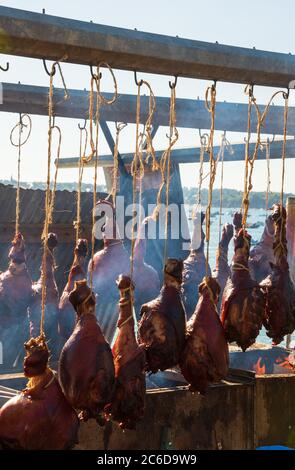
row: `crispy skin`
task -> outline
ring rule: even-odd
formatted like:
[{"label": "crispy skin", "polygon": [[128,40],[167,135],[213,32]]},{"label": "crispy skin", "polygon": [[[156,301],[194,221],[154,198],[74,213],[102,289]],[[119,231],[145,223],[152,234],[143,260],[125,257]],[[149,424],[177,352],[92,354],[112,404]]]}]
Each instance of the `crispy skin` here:
[{"label": "crispy skin", "polygon": [[275,262],[271,264],[271,274],[260,284],[265,296],[266,303],[264,323],[268,336],[272,339],[274,344],[279,344],[283,339],[286,334],[291,334],[295,328],[295,287],[291,279],[287,259],[286,219],[286,213],[285,208],[282,208],[280,204],[274,204],[273,209],[272,218],[274,222],[275,231],[273,249]]},{"label": "crispy skin", "polygon": [[145,345],[148,365],[148,370],[154,373],[159,370],[163,371],[178,364],[181,351],[184,345],[186,321],[184,308],[180,296],[179,289],[173,286],[164,285],[161,290],[157,298],[142,306],[141,313],[141,318],[139,323],[138,332],[139,343]]},{"label": "crispy skin", "polygon": [[270,263],[274,262],[273,248],[274,236],[274,226],[271,214],[267,218],[265,222],[265,227],[263,233],[259,242],[254,246],[250,252],[249,262],[249,266],[252,277],[259,283],[268,276],[271,272],[271,267]]},{"label": "crispy skin", "polygon": [[106,413],[111,415],[114,420],[119,422],[122,429],[134,429],[137,423],[144,415],[146,385],[145,382],[145,354],[144,347],[138,345],[135,336],[131,300],[131,281],[129,277],[121,275],[116,282],[121,292],[121,296],[119,304],[119,316],[118,325],[119,331],[112,350],[114,359],[116,384],[114,396],[110,405],[106,407]]},{"label": "crispy skin", "polygon": [[232,267],[232,273],[226,284],[223,294],[221,309],[221,321],[225,330],[227,342],[236,342],[244,351],[255,342],[261,328],[264,315],[265,300],[258,284],[252,279],[248,270],[248,265],[249,249],[251,237],[241,229],[235,239],[235,250]]},{"label": "crispy skin", "polygon": [[76,281],[82,280],[86,278],[86,273],[84,267],[85,262],[85,258],[87,255],[87,240],[83,239],[79,239],[75,248],[74,253],[74,260],[71,268],[69,273],[68,280],[60,299],[59,306],[59,313],[58,317],[59,331],[60,335],[66,340],[67,340],[73,331],[76,321],[76,314],[74,309],[72,305],[69,300],[70,292],[74,289],[74,285]]},{"label": "crispy skin", "polygon": [[[190,390],[194,391],[198,391],[203,394],[205,393],[209,383],[217,382],[226,377],[228,372],[229,360],[228,346],[226,340],[223,328],[216,310],[216,305],[218,293],[213,302],[207,287],[203,282],[200,286],[200,297],[195,311],[187,325],[185,346],[181,355],[180,365],[181,371],[184,377],[190,384]],[[209,282],[212,292],[219,292],[219,287],[215,279],[209,278]]]},{"label": "crispy skin", "polygon": [[217,281],[220,287],[220,300],[221,302],[222,295],[227,281],[230,276],[231,272],[230,268],[228,264],[228,247],[231,240],[233,236],[233,225],[227,224],[223,226],[221,238],[218,249],[216,255],[216,268],[213,274],[213,276]]},{"label": "crispy skin", "polygon": [[104,338],[96,319],[94,315],[87,314],[81,316],[72,334],[64,346],[60,356],[59,367],[59,378],[62,389],[69,403],[76,409],[87,412],[90,417],[98,417],[103,408],[110,402],[112,395],[114,383],[114,368],[111,350]]},{"label": "crispy skin", "polygon": [[36,391],[31,396],[24,393],[10,399],[0,410],[0,444],[3,448],[29,450],[64,450],[72,448],[77,441],[77,435],[79,423],[78,418],[75,412],[67,402],[56,379],[54,379],[52,383],[46,388]]}]

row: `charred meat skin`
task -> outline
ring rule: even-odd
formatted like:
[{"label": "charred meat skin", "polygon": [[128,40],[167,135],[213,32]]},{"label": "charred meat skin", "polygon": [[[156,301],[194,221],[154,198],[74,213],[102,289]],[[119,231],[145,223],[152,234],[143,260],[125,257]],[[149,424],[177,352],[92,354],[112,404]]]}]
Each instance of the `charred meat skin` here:
[{"label": "charred meat skin", "polygon": [[185,346],[181,355],[180,365],[181,371],[185,379],[189,382],[191,391],[197,391],[203,394],[206,392],[207,388],[210,383],[218,382],[226,377],[228,372],[229,358],[228,347],[224,331],[217,312],[217,305],[220,288],[218,282],[213,278],[205,278],[199,287],[199,291],[200,297],[195,311],[187,325]]},{"label": "charred meat skin", "polygon": [[220,287],[220,292],[219,296],[221,300],[221,298],[227,281],[230,276],[231,272],[230,268],[228,264],[228,250],[229,244],[233,236],[233,225],[229,224],[224,224],[221,237],[217,251],[216,256],[216,268],[213,274],[213,276],[217,281]]},{"label": "charred meat skin", "polygon": [[32,282],[26,265],[25,246],[24,239],[21,233],[17,233],[12,242],[12,246],[9,252],[9,265],[7,270],[0,274],[0,340],[5,349],[4,360],[5,367],[12,367],[21,352],[24,342],[29,335],[29,328],[28,309],[32,301],[33,292],[32,289]]},{"label": "charred meat skin", "polygon": [[274,255],[274,263],[271,263],[271,274],[260,284],[265,296],[266,302],[264,324],[268,336],[273,339],[273,344],[279,344],[283,339],[286,334],[291,334],[295,328],[295,288],[290,276],[289,267],[287,259],[286,219],[286,209],[279,204],[274,204],[272,216],[275,230],[274,235],[273,251]]},{"label": "charred meat skin", "polygon": [[[201,238],[199,247],[195,249],[193,242],[191,248],[189,256],[184,260],[183,267],[183,283],[182,287],[184,304],[188,320],[194,312],[194,311],[197,304],[199,295],[197,286],[201,283],[203,278],[206,274],[206,259],[204,249],[205,234],[202,227],[205,216],[205,214],[201,212],[201,226],[200,226],[197,218],[193,218],[193,230],[192,241],[198,240],[199,238],[197,233],[199,229]],[[209,265],[208,268],[208,276],[211,276],[211,270]]]},{"label": "charred meat skin", "polygon": [[74,258],[72,266],[69,273],[68,280],[60,299],[59,306],[59,332],[63,339],[67,340],[71,334],[75,326],[76,320],[76,313],[72,305],[69,300],[70,292],[74,289],[74,285],[75,281],[82,280],[86,278],[85,266],[85,259],[87,255],[88,249],[88,244],[86,239],[78,239],[74,252]]},{"label": "charred meat skin", "polygon": [[25,376],[29,378],[28,387],[18,395],[10,399],[0,410],[0,445],[5,449],[34,450],[63,450],[70,449],[76,444],[79,421],[76,413],[67,402],[53,373],[48,366],[49,353],[46,344],[39,338],[33,338],[25,345],[27,352],[24,362],[24,368]]},{"label": "charred meat skin", "polygon": [[145,381],[145,352],[143,346],[139,346],[136,340],[134,328],[134,321],[132,309],[133,299],[133,288],[130,277],[122,275],[117,279],[117,285],[120,291],[118,333],[112,350],[114,359],[116,384],[114,396],[111,405],[107,406],[105,412],[111,416],[113,420],[118,421],[122,429],[135,429],[136,423],[144,416],[146,386]]},{"label": "charred meat skin", "polygon": [[235,250],[232,265],[232,273],[226,284],[223,294],[221,309],[221,321],[225,330],[227,342],[236,342],[244,351],[255,342],[261,328],[264,315],[265,300],[259,286],[251,277],[249,271],[248,262],[251,239],[250,235],[243,229],[240,230],[234,241]]},{"label": "charred meat skin", "polygon": [[138,235],[135,243],[134,252],[133,279],[135,286],[135,304],[136,314],[139,313],[141,305],[151,300],[157,296],[160,290],[160,280],[157,271],[150,265],[145,262],[146,246],[146,237],[145,230],[149,221],[152,218],[148,217],[142,221]]},{"label": "charred meat skin", "polygon": [[252,277],[259,283],[267,277],[271,272],[271,264],[269,263],[274,263],[273,247],[274,239],[274,224],[273,219],[271,214],[266,218],[264,230],[260,240],[253,248],[250,252],[249,262],[249,266]]},{"label": "charred meat skin", "polygon": [[85,281],[76,281],[75,288],[71,293],[69,299],[76,311],[78,317],[78,321],[72,334],[64,346],[61,353],[59,363],[59,378],[62,389],[69,403],[76,409],[81,411],[80,415],[81,419],[96,418],[100,425],[104,423],[101,414],[105,406],[111,402],[114,386],[114,364],[111,350],[102,333],[95,315],[95,297]]},{"label": "charred meat skin", "polygon": [[159,369],[163,371],[178,364],[185,338],[186,316],[180,293],[182,278],[183,261],[174,259],[168,259],[165,265],[164,276],[164,284],[157,298],[143,305],[141,309],[141,317],[138,327],[138,337],[139,343],[145,345],[148,366],[148,370],[155,374]]}]

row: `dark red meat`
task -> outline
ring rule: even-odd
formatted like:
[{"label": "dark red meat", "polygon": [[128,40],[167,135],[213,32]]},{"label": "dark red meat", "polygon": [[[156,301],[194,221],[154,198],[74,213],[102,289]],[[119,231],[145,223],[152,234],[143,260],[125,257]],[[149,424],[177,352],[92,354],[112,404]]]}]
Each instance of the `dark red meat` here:
[{"label": "dark red meat", "polygon": [[75,288],[70,294],[69,299],[76,311],[78,317],[78,321],[72,334],[64,346],[60,355],[59,368],[59,377],[61,386],[64,393],[70,404],[76,409],[81,411],[80,418],[85,419],[93,417],[101,424],[103,423],[101,413],[106,405],[111,402],[114,386],[114,364],[111,350],[102,333],[95,315],[95,297],[87,285],[86,281],[76,281]]},{"label": "dark red meat", "polygon": [[74,283],[79,280],[82,280],[86,278],[85,265],[85,259],[87,255],[88,247],[87,240],[83,239],[79,239],[75,248],[74,253],[74,258],[72,266],[69,273],[68,280],[60,299],[59,306],[59,332],[63,339],[67,340],[71,334],[75,326],[76,320],[76,313],[74,308],[69,300],[70,293],[74,288]]},{"label": "dark red meat", "polygon": [[225,378],[228,372],[229,360],[228,346],[226,340],[224,331],[217,312],[217,306],[219,291],[219,286],[215,279],[211,278],[205,278],[199,287],[199,291],[200,297],[195,311],[187,325],[185,345],[181,355],[180,366],[184,378],[189,382],[191,391],[198,391],[203,394],[210,383],[217,382]]},{"label": "dark red meat", "polygon": [[148,365],[148,370],[154,373],[160,370],[164,370],[177,365],[184,343],[185,337],[186,317],[184,307],[181,299],[180,292],[182,277],[183,261],[174,259],[168,259],[165,265],[164,276],[164,284],[157,298],[143,305],[141,309],[141,318],[138,327],[138,335],[139,343],[145,345]]},{"label": "dark red meat", "polygon": [[216,267],[213,276],[217,281],[220,287],[220,291],[219,295],[220,301],[227,281],[231,274],[230,268],[228,264],[228,247],[231,240],[233,236],[233,225],[227,224],[223,226],[221,238],[217,251],[216,256]]},{"label": "dark red meat", "polygon": [[245,231],[242,228],[234,240],[235,249],[232,266],[232,273],[226,284],[223,294],[221,310],[221,320],[225,330],[227,340],[230,342],[235,342],[245,351],[249,346],[255,342],[261,328],[264,315],[264,306],[265,304],[264,297],[258,285],[251,277],[249,271],[248,262],[251,239],[250,235]]},{"label": "dark red meat", "polygon": [[77,441],[77,435],[79,423],[77,415],[65,399],[58,382],[48,365],[49,352],[45,343],[41,338],[31,340],[25,344],[27,352],[24,362],[24,374],[30,379],[26,389],[16,396],[10,399],[0,410],[0,444],[3,448],[29,450],[62,450],[72,448]]},{"label": "dark red meat", "polygon": [[259,283],[268,276],[271,272],[271,267],[270,263],[274,263],[273,247],[274,239],[274,226],[273,222],[272,215],[271,215],[266,218],[265,225],[260,241],[251,249],[250,253],[249,262],[249,266],[252,277]]},{"label": "dark red meat", "polygon": [[[201,215],[201,224],[199,219],[194,217],[193,222],[192,247],[189,255],[183,263],[183,297],[187,318],[189,319],[193,313],[197,304],[199,296],[198,287],[206,273],[206,259],[204,251],[204,247],[205,235],[202,226],[205,217],[203,213]],[[199,247],[195,248],[195,244],[199,241],[200,245]],[[209,265],[208,273],[209,277],[211,274],[211,270]]]},{"label": "dark red meat", "polygon": [[135,302],[136,314],[140,309],[141,305],[151,300],[157,296],[160,290],[160,280],[157,271],[151,266],[145,262],[146,246],[146,237],[145,230],[149,218],[145,218],[142,222],[134,248],[134,262],[133,279],[135,286]]},{"label": "dark red meat", "polygon": [[121,428],[134,429],[137,422],[143,417],[144,413],[146,385],[145,384],[145,355],[144,346],[139,346],[135,338],[134,325],[134,319],[132,309],[133,286],[131,286],[131,281],[128,276],[121,275],[116,282],[120,291],[118,333],[112,350],[114,359],[116,384],[114,396],[111,405],[106,408],[107,414],[111,415],[112,419],[119,422]]},{"label": "dark red meat", "polygon": [[271,274],[265,280],[261,282],[261,286],[265,295],[266,304],[264,324],[268,336],[272,339],[274,344],[279,344],[283,339],[286,334],[291,334],[295,328],[295,288],[290,276],[289,267],[287,259],[286,219],[286,209],[279,204],[274,204],[272,217],[274,224],[274,241],[273,245],[274,263],[271,263]]},{"label": "dark red meat", "polygon": [[9,266],[7,270],[0,274],[0,338],[3,348],[3,358],[5,366],[10,367],[14,365],[16,359],[22,351],[23,344],[25,340],[29,335],[28,308],[32,299],[32,282],[26,266],[25,247],[23,236],[19,232],[12,242],[12,246],[9,252]]}]

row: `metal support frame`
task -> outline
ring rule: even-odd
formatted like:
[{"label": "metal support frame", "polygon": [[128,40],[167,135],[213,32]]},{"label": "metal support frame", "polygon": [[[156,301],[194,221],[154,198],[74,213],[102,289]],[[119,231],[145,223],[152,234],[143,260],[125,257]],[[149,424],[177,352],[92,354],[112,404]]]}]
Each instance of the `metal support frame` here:
[{"label": "metal support frame", "polygon": [[[6,83],[2,83],[3,102],[0,106],[0,111],[41,115],[48,116],[48,88],[36,86]],[[54,103],[54,112],[55,116],[79,119],[84,119],[88,117],[89,99],[89,91],[68,89],[69,98],[64,101],[64,90],[60,88],[55,88],[53,97]],[[176,102],[177,128],[210,129],[210,117],[203,100],[178,98]],[[216,109],[215,130],[242,132],[247,132],[247,104],[237,103],[217,102]],[[120,94],[116,102],[111,106],[101,106],[101,121],[135,123],[136,111],[136,96],[127,94]],[[263,133],[281,135],[283,134],[283,120],[284,106],[271,106],[263,127]],[[156,97],[156,108],[154,118],[154,126],[153,133],[157,131],[157,126],[169,126],[169,111],[170,99],[165,97]],[[145,123],[147,119],[149,110],[148,96],[141,96],[141,110],[140,119],[141,123]],[[295,108],[290,106],[288,116],[288,135],[295,135]],[[251,132],[255,133],[257,126],[256,112],[253,113]],[[106,98],[111,98],[111,94],[105,93]],[[263,110],[264,106],[260,104],[259,109]]]},{"label": "metal support frame", "polygon": [[38,13],[0,6],[0,52],[6,54],[58,61],[62,58],[68,62],[87,65],[96,65],[102,61],[107,61],[112,68],[178,76],[241,83],[248,83],[278,87],[288,87],[295,76],[295,57],[292,55],[218,44],[148,33],[69,19]]},{"label": "metal support frame", "polygon": [[[195,163],[199,162],[200,154],[200,147],[196,147],[192,148],[173,149],[171,152],[171,159],[172,163]],[[224,156],[224,161],[244,161],[245,157],[245,144],[234,144],[230,146],[233,153],[227,148],[225,149]],[[277,140],[272,143],[270,148],[271,154],[271,159],[280,159],[282,156],[282,147],[283,143],[282,140]],[[76,168],[79,164],[79,158],[60,158],[59,163],[59,168]],[[288,139],[286,146],[286,158],[295,158],[295,140]],[[109,167],[113,166],[113,155],[101,155],[99,158],[99,165],[105,167]],[[131,164],[134,154],[135,153],[127,153],[120,155],[125,165]],[[265,150],[259,149],[257,157],[257,160],[265,160]],[[163,154],[163,150],[158,150],[155,157],[159,160]],[[249,147],[250,154],[252,154],[254,150],[255,144],[251,143]],[[217,155],[220,146],[214,146],[214,154]],[[208,155],[205,153],[205,162],[208,161]],[[89,166],[95,163],[90,162]]]}]

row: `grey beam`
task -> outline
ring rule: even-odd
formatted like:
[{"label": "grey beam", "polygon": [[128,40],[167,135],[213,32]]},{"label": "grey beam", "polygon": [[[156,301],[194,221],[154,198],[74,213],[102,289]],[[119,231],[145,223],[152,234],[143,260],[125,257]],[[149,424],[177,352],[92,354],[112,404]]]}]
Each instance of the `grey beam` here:
[{"label": "grey beam", "polygon": [[278,87],[287,87],[290,81],[295,78],[295,57],[291,55],[218,44],[148,33],[47,15],[1,6],[0,11],[0,53],[43,59],[59,60],[67,54],[67,61],[72,63],[97,65],[100,61],[107,61],[113,68],[187,77],[241,83],[250,83]]},{"label": "grey beam", "polygon": [[[174,163],[195,163],[199,162],[200,154],[200,148],[184,148],[182,149],[174,149],[171,153],[171,161]],[[224,154],[224,161],[243,161],[245,157],[245,144],[235,144],[231,146],[233,153],[231,153],[226,147]],[[270,154],[271,159],[280,159],[282,156],[282,140],[271,143]],[[76,168],[79,164],[79,158],[60,158],[59,168]],[[113,155],[101,155],[99,158],[99,166],[109,167],[113,166]],[[286,158],[295,158],[295,140],[288,140],[286,148]],[[131,164],[134,154],[134,153],[121,154],[122,159],[125,164]],[[264,160],[266,156],[265,150],[259,149],[257,157],[257,160]],[[163,150],[158,150],[155,157],[159,160],[163,154]],[[250,154],[253,154],[255,143],[250,143]],[[214,146],[214,154],[217,155],[220,146]],[[205,162],[208,161],[208,155],[205,153]],[[91,162],[88,166],[93,166],[95,162]]]},{"label": "grey beam", "polygon": [[[3,104],[0,104],[0,111],[18,113],[24,113],[48,116],[48,88],[36,86],[7,83],[3,83]],[[64,100],[64,89],[54,88],[54,112],[55,116],[79,119],[84,119],[88,117],[89,95],[88,91],[69,89],[69,100]],[[210,129],[210,117],[203,100],[197,100],[178,98],[176,104],[177,127],[181,128]],[[246,132],[247,126],[247,104],[236,103],[218,102],[216,106],[216,115],[215,126],[216,130],[224,130],[236,132]],[[136,111],[136,96],[127,94],[121,94],[113,105],[101,107],[101,121],[135,123]],[[271,106],[262,131],[267,134],[283,135],[283,114],[284,110],[282,106]],[[170,105],[169,98],[163,97],[157,97],[154,119],[155,126],[169,126],[169,109]],[[295,135],[295,108],[290,106],[288,117],[288,135]],[[148,116],[148,97],[142,95],[140,122],[145,123]],[[253,112],[252,126],[251,131],[256,132],[257,121]],[[105,93],[106,98],[110,98],[111,94]],[[259,109],[265,108],[261,104]]]}]

